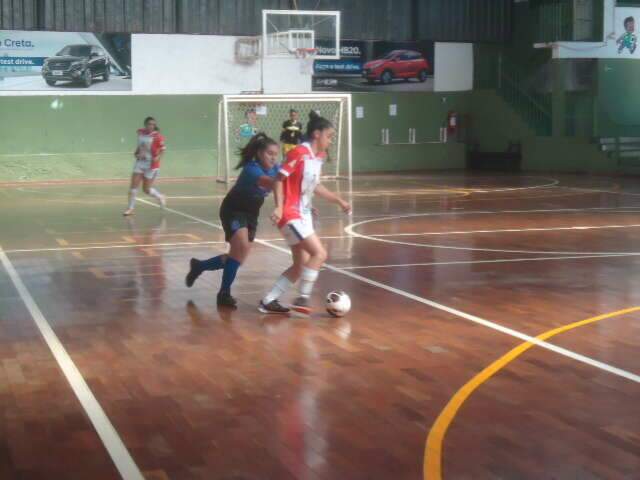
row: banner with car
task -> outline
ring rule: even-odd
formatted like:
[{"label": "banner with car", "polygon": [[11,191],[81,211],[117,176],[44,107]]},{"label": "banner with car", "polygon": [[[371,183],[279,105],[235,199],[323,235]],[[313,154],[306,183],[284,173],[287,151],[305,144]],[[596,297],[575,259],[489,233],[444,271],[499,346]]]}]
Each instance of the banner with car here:
[{"label": "banner with car", "polygon": [[[341,40],[340,51],[341,60],[316,60],[314,64],[313,91],[433,91],[434,87],[433,77],[434,73],[434,42],[401,42]],[[321,54],[335,54],[330,50],[336,50],[321,40],[316,40],[316,46]]]},{"label": "banner with car", "polygon": [[131,68],[131,34],[126,34],[25,31],[14,31],[0,30],[0,90],[19,90],[23,91],[42,90],[61,90],[126,91],[132,89]]}]

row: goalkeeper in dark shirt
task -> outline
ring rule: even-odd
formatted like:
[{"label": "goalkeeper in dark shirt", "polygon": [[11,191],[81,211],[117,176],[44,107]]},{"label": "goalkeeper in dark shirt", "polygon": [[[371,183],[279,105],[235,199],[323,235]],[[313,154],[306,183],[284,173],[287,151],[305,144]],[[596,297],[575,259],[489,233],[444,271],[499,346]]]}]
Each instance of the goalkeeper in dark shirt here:
[{"label": "goalkeeper in dark shirt", "polygon": [[289,113],[289,119],[284,122],[282,126],[282,132],[280,136],[280,140],[283,145],[283,153],[285,157],[287,153],[301,143],[302,139],[302,124],[298,119],[298,113],[295,109],[291,109]]}]

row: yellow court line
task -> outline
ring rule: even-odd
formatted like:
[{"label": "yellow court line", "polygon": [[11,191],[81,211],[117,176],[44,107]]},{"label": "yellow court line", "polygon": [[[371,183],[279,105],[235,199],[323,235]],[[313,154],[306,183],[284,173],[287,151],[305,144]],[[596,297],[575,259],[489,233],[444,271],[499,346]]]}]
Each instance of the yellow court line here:
[{"label": "yellow court line", "polygon": [[[442,480],[442,447],[444,438],[449,427],[458,411],[475,390],[494,375],[536,344],[528,341],[519,345],[495,361],[475,376],[457,391],[437,418],[430,431],[427,440],[424,456],[423,475],[425,480]],[[535,338],[543,341],[562,333],[586,325],[606,319],[631,313],[640,310],[640,307],[631,307],[569,324],[543,333]]]}]

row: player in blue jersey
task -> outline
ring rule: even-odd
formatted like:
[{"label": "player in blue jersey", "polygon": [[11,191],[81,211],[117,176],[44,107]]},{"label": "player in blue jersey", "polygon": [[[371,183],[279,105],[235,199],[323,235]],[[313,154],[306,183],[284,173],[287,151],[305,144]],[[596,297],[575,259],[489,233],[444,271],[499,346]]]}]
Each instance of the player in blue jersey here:
[{"label": "player in blue jersey", "polygon": [[[235,307],[237,303],[231,294],[231,288],[239,268],[248,256],[257,231],[259,213],[265,199],[270,193],[278,172],[277,160],[280,153],[278,143],[263,133],[257,133],[240,152],[241,159],[236,168],[242,170],[235,184],[225,197],[220,208],[220,217],[226,240],[230,245],[229,252],[206,260],[191,259],[189,272],[185,281],[187,286],[191,287],[199,276],[205,271],[223,270],[222,281],[217,298],[217,305]],[[283,313],[289,310],[282,306]]]}]

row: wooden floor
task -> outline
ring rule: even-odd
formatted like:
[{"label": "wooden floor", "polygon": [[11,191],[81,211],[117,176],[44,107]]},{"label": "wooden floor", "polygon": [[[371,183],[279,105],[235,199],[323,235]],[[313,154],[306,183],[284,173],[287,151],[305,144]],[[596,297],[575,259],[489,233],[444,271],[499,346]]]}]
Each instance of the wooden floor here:
[{"label": "wooden floor", "polygon": [[[216,216],[224,189],[210,181],[160,181],[159,188],[169,196],[169,209],[163,212],[150,203],[139,203],[135,218],[123,219],[126,184],[3,186],[0,193],[0,479],[112,479],[116,478],[253,480],[464,479],[640,479],[640,312],[631,309],[640,305],[640,190],[636,179],[444,174],[421,176],[368,176],[337,186],[353,199],[354,215],[348,218],[318,200],[322,217],[318,228],[330,252],[329,266],[321,274],[313,298],[318,309],[311,319],[265,317],[256,312],[256,302],[290,260],[276,230],[264,220],[249,262],[241,269],[234,291],[241,302],[237,311],[218,310],[214,302],[221,275],[209,272],[190,290],[183,285],[189,257],[210,257],[226,250]],[[323,295],[335,288],[349,292],[355,308],[345,319],[331,319],[322,309]]]}]

